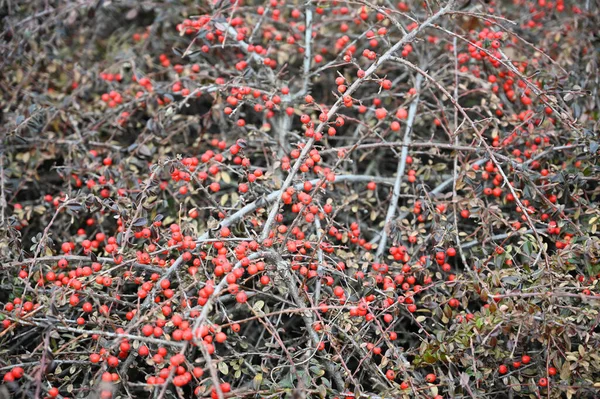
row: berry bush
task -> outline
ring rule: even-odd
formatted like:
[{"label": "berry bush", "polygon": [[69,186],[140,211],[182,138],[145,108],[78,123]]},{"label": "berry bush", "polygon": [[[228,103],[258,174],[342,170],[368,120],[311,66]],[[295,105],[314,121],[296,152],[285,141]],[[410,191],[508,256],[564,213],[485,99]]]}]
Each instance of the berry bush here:
[{"label": "berry bush", "polygon": [[0,398],[376,398],[592,398],[600,392],[600,223],[599,110],[600,3],[593,0],[177,0],[167,1],[129,0],[0,0],[0,324]]}]

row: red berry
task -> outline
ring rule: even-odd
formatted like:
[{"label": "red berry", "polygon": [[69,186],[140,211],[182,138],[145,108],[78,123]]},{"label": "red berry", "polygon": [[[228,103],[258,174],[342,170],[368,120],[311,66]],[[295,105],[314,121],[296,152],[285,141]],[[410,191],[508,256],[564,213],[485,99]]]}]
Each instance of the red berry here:
[{"label": "red berry", "polygon": [[384,108],[378,108],[377,110],[376,108],[375,114],[376,118],[382,120],[380,119],[384,119],[387,115],[387,110]]}]

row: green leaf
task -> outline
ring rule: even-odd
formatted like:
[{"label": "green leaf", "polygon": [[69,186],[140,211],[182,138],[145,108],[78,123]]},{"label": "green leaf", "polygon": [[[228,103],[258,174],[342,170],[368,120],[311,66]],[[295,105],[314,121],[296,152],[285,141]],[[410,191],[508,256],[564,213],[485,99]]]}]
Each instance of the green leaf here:
[{"label": "green leaf", "polygon": [[223,362],[219,362],[221,363],[218,363],[218,368],[221,373],[225,375],[228,375],[229,371],[229,367],[228,367],[227,363]]},{"label": "green leaf", "polygon": [[569,361],[565,361],[562,366],[560,373],[560,379],[564,381],[568,381],[570,376],[571,376],[570,363]]},{"label": "green leaf", "polygon": [[260,300],[256,302],[255,302],[253,306],[253,308],[256,312],[260,312],[264,306],[264,301]]},{"label": "green leaf", "polygon": [[326,398],[327,392],[327,390],[325,386],[324,385],[320,385],[316,387],[318,388],[317,389],[321,398]]},{"label": "green leaf", "polygon": [[423,360],[428,363],[435,363],[436,359],[430,352],[426,352],[423,356]]},{"label": "green leaf", "polygon": [[293,379],[292,375],[288,373],[287,375],[286,375],[280,380],[279,385],[280,388],[293,388]]},{"label": "green leaf", "polygon": [[257,373],[254,378],[253,381],[253,385],[255,390],[259,390],[263,380],[263,376],[262,373]]},{"label": "green leaf", "polygon": [[519,380],[514,376],[510,376],[510,384],[513,390],[517,392],[520,392],[521,390],[521,385]]}]

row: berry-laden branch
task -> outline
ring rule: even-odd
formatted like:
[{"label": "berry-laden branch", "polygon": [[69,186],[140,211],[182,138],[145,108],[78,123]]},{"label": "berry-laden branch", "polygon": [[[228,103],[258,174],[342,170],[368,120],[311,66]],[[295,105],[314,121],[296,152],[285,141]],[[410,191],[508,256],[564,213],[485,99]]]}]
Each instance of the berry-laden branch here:
[{"label": "berry-laden branch", "polygon": [[468,115],[462,106],[460,106],[448,91],[428,74],[417,66],[401,58],[396,57],[392,57],[393,61],[400,63],[414,70],[423,76],[439,89],[453,104],[457,108],[464,118],[468,121],[491,160],[497,168],[514,199],[519,208],[522,210],[528,224],[532,230],[538,242],[540,252],[545,254],[546,265],[548,268],[548,255],[541,237],[532,220],[526,207],[522,203],[519,197],[494,154],[488,143],[485,140],[473,121]]},{"label": "berry-laden branch", "polygon": [[[450,0],[446,5],[433,15],[422,23],[415,29],[403,37],[391,47],[380,57],[364,72],[364,76],[359,78],[348,88],[343,97],[340,97],[327,112],[325,120],[321,122],[315,130],[315,133],[320,133],[342,105],[344,97],[349,97],[366,81],[376,72],[378,68],[388,60],[392,58],[397,51],[406,44],[412,42],[418,34],[452,9],[455,0]],[[306,157],[315,142],[314,138],[310,138],[305,144],[303,149],[292,169],[286,178],[282,186],[281,191],[285,191],[291,184],[300,167],[301,163]],[[269,213],[261,234],[260,241],[263,242],[268,236],[281,202],[281,198],[277,198]]]}]

